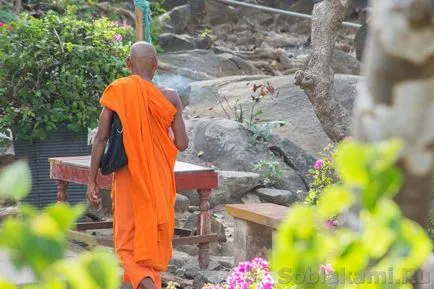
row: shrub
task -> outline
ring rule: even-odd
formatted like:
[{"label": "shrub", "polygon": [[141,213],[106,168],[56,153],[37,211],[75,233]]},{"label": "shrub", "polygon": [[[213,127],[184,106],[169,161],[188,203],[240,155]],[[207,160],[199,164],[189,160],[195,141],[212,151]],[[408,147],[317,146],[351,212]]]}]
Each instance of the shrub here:
[{"label": "shrub", "polygon": [[99,98],[107,84],[119,77],[126,75],[127,71],[124,62],[128,49],[129,42],[132,38],[132,29],[114,24],[105,18],[90,22],[82,21],[72,14],[61,16],[50,11],[42,20],[24,15],[17,21],[0,28],[0,81],[3,85],[0,89],[0,133],[10,128],[13,132],[15,138],[24,140],[43,139],[59,125],[65,125],[73,131],[83,131],[96,126],[99,112]]},{"label": "shrub", "polygon": [[[409,278],[426,260],[432,249],[432,244],[425,230],[417,224],[404,217],[392,199],[398,192],[402,183],[400,171],[394,167],[402,144],[397,141],[390,141],[373,145],[366,145],[351,141],[345,141],[339,145],[334,157],[341,184],[331,186],[325,189],[316,207],[305,204],[293,206],[287,217],[279,227],[275,236],[271,260],[271,268],[279,282],[278,288],[304,289],[353,288],[351,284],[358,284],[354,288],[397,289],[412,288]],[[349,221],[347,227],[339,227],[332,230],[326,225],[330,217],[344,214]],[[296,276],[304,278],[302,283]]]}]

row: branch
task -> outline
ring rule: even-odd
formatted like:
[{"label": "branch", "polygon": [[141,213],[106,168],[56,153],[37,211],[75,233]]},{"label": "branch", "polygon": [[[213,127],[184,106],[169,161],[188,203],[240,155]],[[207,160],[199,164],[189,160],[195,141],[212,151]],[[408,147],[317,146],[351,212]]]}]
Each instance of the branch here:
[{"label": "branch", "polygon": [[297,71],[295,75],[295,84],[299,86],[305,91],[324,130],[331,140],[336,142],[349,135],[350,119],[349,113],[335,97],[334,86],[334,72],[332,66],[332,62],[334,55],[334,49],[337,30],[346,16],[346,12],[351,3],[351,0],[324,0],[314,6],[312,18],[312,24],[311,41],[312,51],[311,56],[305,71]]}]

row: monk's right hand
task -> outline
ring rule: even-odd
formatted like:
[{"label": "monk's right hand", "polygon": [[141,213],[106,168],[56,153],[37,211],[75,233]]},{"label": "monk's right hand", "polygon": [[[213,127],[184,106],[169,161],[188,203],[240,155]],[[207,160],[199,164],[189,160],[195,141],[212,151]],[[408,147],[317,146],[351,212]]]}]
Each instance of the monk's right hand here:
[{"label": "monk's right hand", "polygon": [[88,199],[92,206],[97,207],[99,207],[101,204],[100,191],[96,183],[97,182],[92,181],[88,183],[88,188],[87,195]]}]

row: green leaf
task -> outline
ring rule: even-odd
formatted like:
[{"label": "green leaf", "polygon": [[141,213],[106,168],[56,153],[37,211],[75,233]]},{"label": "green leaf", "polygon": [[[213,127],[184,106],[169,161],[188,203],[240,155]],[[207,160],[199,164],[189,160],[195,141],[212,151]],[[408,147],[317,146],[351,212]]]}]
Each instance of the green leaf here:
[{"label": "green leaf", "polygon": [[323,218],[327,219],[335,216],[345,211],[351,207],[355,201],[353,195],[349,190],[342,186],[332,186],[324,190],[323,194],[320,199],[318,204],[320,213]]},{"label": "green leaf", "polygon": [[25,161],[17,161],[4,169],[0,174],[0,199],[6,199],[11,198],[18,199],[22,199],[27,196],[30,190],[31,186],[31,173],[29,167]]},{"label": "green leaf", "polygon": [[368,156],[368,152],[366,148],[361,144],[353,141],[351,142],[346,142],[344,141],[339,144],[335,157],[336,163],[336,169],[343,182],[348,184],[361,186],[365,186],[368,182],[369,178],[368,176],[366,164]]}]

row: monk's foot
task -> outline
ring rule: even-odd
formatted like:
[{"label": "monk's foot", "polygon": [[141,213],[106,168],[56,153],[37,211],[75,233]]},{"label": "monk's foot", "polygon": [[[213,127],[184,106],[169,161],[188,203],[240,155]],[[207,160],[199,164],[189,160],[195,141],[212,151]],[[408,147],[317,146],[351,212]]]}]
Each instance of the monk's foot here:
[{"label": "monk's foot", "polygon": [[155,285],[151,278],[147,277],[143,279],[140,283],[140,288],[143,289],[156,289]]}]

